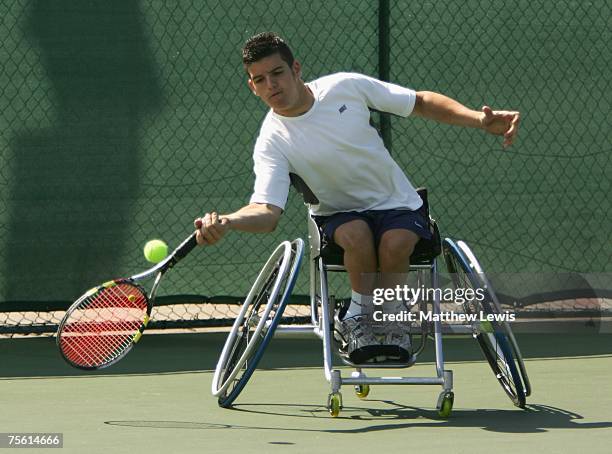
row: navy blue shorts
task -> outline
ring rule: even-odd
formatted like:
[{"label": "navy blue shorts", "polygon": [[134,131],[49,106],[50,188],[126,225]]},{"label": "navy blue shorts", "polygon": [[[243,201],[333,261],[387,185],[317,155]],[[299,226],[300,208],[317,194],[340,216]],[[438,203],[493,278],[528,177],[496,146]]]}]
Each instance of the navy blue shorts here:
[{"label": "navy blue shorts", "polygon": [[333,243],[334,234],[336,229],[343,224],[358,219],[364,220],[369,226],[373,234],[376,247],[380,244],[380,240],[382,236],[386,231],[394,229],[404,229],[412,231],[417,234],[420,238],[431,239],[432,235],[428,227],[428,222],[420,209],[415,211],[393,209],[395,210],[373,210],[361,212],[354,211],[337,213],[330,216],[314,216],[315,221],[323,232],[324,240],[329,243]]}]

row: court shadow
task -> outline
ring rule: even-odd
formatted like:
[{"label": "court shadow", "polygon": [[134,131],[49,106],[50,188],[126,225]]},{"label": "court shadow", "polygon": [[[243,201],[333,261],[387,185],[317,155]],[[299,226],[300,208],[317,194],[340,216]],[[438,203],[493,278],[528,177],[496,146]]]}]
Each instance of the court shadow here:
[{"label": "court shadow", "polygon": [[325,429],[285,427],[277,423],[278,417],[289,418],[332,419],[325,408],[321,406],[290,404],[243,404],[235,406],[232,410],[251,414],[261,422],[266,415],[276,419],[268,426],[263,424],[253,425],[231,424],[185,421],[151,421],[143,420],[121,421],[105,421],[106,425],[159,429],[226,430],[271,430],[289,432],[316,432],[336,434],[365,433],[414,428],[433,428],[437,430],[442,427],[475,428],[493,432],[522,434],[533,433],[545,433],[552,429],[591,429],[612,428],[612,421],[592,422],[582,422],[583,416],[571,411],[545,405],[535,404],[531,405],[525,410],[455,409],[450,418],[445,420],[439,418],[436,411],[405,406],[400,406],[390,401],[378,401],[390,405],[388,409],[371,410],[355,407],[345,407],[338,418],[333,419],[363,422],[362,426],[348,429],[340,428],[329,428]]},{"label": "court shadow", "polygon": [[94,1],[64,0],[56,1],[36,0],[29,3],[23,27],[26,39],[40,57],[40,83],[47,87],[47,99],[39,105],[34,99],[28,106],[34,117],[44,119],[39,129],[25,127],[10,140],[10,174],[7,237],[2,276],[6,302],[33,301],[32,307],[44,307],[46,302],[70,301],[83,291],[83,282],[99,282],[100,276],[117,274],[123,242],[133,221],[134,208],[142,174],[140,132],[143,117],[159,110],[161,102],[161,85],[156,78],[157,71],[147,41],[138,2],[118,0]]}]

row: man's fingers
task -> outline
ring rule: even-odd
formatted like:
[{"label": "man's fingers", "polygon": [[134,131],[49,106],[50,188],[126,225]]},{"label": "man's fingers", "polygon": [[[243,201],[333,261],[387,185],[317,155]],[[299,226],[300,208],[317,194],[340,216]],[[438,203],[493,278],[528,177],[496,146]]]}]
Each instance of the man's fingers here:
[{"label": "man's fingers", "polygon": [[505,132],[504,137],[507,138],[515,136],[518,130],[518,125],[516,124],[511,124],[510,128]]},{"label": "man's fingers", "polygon": [[222,234],[216,227],[215,225],[212,225],[205,230],[204,235],[205,239],[211,243],[215,243],[219,241],[223,235]]},{"label": "man's fingers", "polygon": [[509,127],[505,133],[504,135],[507,137],[516,134],[518,127],[519,122],[519,118],[520,117],[516,116],[515,117],[511,119]]},{"label": "man's fingers", "polygon": [[209,243],[205,240],[205,239],[200,229],[198,229],[196,233],[196,240],[198,245],[205,245]]},{"label": "man's fingers", "polygon": [[214,244],[217,240],[213,234],[211,234],[210,227],[203,224],[199,231],[199,232],[202,237],[204,244]]},{"label": "man's fingers", "polygon": [[516,131],[517,129],[518,131],[518,127],[520,122],[520,113],[517,112],[514,117],[512,121],[512,125]]},{"label": "man's fingers", "polygon": [[509,130],[504,134],[504,141],[503,145],[505,149],[513,144],[518,131],[518,124],[513,124]]},{"label": "man's fingers", "polygon": [[211,227],[213,224],[214,215],[217,213],[206,213],[203,217],[195,220],[194,225],[197,230],[196,239],[199,245],[215,244],[219,240],[219,236],[215,233],[211,233]]},{"label": "man's fingers", "polygon": [[213,213],[208,213],[204,216],[203,220],[206,227],[219,223],[219,216],[217,212],[211,212]]},{"label": "man's fingers", "polygon": [[221,218],[217,212],[211,212],[204,215],[204,216],[195,220],[194,225],[197,231],[196,235],[196,239],[199,245],[211,245],[221,240],[227,229],[226,225],[230,222],[225,218]]},{"label": "man's fingers", "polygon": [[520,115],[517,111],[510,122],[510,126],[504,135],[505,140],[504,142],[504,146],[509,146],[513,143],[518,131],[520,120]]},{"label": "man's fingers", "polygon": [[520,113],[516,111],[493,111],[489,106],[484,106],[481,111],[485,113],[486,119],[490,120],[501,119],[508,121],[515,119],[516,117],[520,117]]}]

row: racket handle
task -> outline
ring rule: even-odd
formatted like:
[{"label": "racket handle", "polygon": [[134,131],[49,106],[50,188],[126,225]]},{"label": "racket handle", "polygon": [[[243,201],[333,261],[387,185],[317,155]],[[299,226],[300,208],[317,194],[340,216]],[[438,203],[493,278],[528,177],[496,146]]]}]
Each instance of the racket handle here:
[{"label": "racket handle", "polygon": [[195,232],[184,241],[178,246],[172,255],[175,257],[175,263],[182,259],[192,251],[197,245],[196,232]]},{"label": "racket handle", "polygon": [[194,232],[175,249],[169,257],[159,264],[154,268],[146,272],[141,275],[134,276],[133,279],[136,279],[148,274],[159,271],[164,272],[168,270],[173,267],[190,252],[197,246],[196,232]]}]

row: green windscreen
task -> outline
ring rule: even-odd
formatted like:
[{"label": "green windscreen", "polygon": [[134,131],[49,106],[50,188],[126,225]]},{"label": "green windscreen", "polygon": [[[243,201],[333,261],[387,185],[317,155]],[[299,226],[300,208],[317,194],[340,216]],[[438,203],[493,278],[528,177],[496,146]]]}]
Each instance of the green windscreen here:
[{"label": "green windscreen", "polygon": [[[147,240],[160,237],[174,247],[193,230],[193,220],[208,211],[231,212],[247,203],[253,184],[251,151],[267,108],[248,89],[239,51],[245,40],[257,32],[275,30],[288,41],[302,65],[305,81],[336,71],[354,71],[374,76],[383,73],[379,67],[379,1],[246,2],[188,1],[17,1],[0,1],[0,100],[0,305],[5,312],[18,303],[66,305],[92,285],[114,277],[128,276],[148,267],[141,250]],[[390,81],[416,89],[442,92],[473,108],[518,109],[523,114],[519,138],[511,149],[503,151],[500,139],[478,131],[440,125],[417,118],[391,119],[392,153],[415,186],[428,186],[432,213],[443,235],[468,241],[486,269],[498,272],[612,272],[611,214],[612,139],[609,116],[612,101],[610,2],[520,1],[511,3],[500,1],[390,2],[388,36]],[[219,246],[198,249],[169,274],[160,291],[161,296],[200,295],[209,300],[224,296],[244,297],[266,257],[282,239],[307,238],[306,211],[299,196],[293,191],[278,229],[270,235],[231,233]],[[293,294],[308,295],[308,271],[304,266]]]}]

